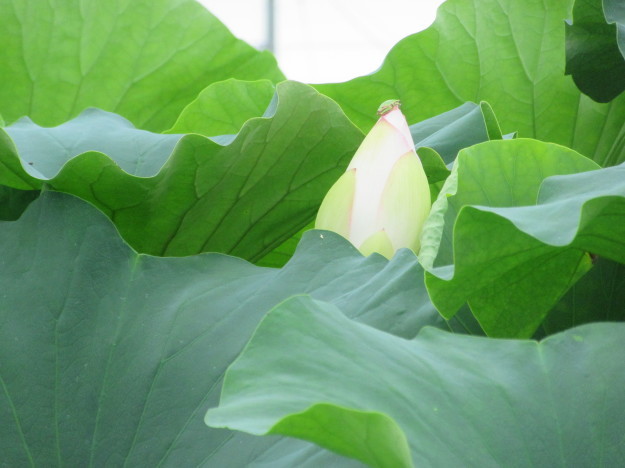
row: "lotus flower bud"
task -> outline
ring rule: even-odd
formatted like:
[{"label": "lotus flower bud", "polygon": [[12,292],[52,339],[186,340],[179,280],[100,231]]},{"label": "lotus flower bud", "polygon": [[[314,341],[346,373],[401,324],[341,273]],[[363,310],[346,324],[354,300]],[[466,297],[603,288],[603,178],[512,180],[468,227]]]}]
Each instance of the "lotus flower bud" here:
[{"label": "lotus flower bud", "polygon": [[377,252],[390,259],[398,249],[406,247],[418,253],[422,227],[431,207],[429,185],[420,160],[414,149],[414,144],[405,118],[399,108],[399,100],[383,102],[378,111],[380,118],[365,138],[345,172],[330,189],[322,203],[316,219],[315,228],[334,231],[346,238],[365,255]]}]

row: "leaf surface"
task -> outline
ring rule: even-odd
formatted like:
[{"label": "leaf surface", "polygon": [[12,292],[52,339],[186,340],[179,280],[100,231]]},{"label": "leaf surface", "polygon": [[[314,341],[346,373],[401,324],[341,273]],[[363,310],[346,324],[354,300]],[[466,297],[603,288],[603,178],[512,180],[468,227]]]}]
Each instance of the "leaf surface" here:
[{"label": "leaf surface", "polygon": [[[284,82],[276,87],[276,107],[265,116],[247,120],[237,135],[228,135],[209,138],[196,134],[158,134],[136,129],[122,117],[96,110],[88,110],[75,119],[55,128],[44,128],[24,120],[5,129],[13,141],[5,134],[0,134],[0,162],[6,169],[0,173],[0,183],[19,189],[40,188],[44,182],[53,189],[76,195],[94,204],[113,220],[124,238],[135,250],[156,255],[180,256],[209,251],[229,253],[255,262],[298,232],[312,220],[325,193],[344,170],[363,137],[361,132],[347,119],[337,105],[308,86],[294,82]],[[246,83],[251,90],[258,90],[258,83]]]},{"label": "leaf surface", "polygon": [[[278,441],[207,428],[201,419],[208,407],[216,405],[224,371],[239,353],[266,312],[291,295],[303,293],[338,304],[352,318],[408,338],[425,325],[448,327],[429,301],[423,282],[423,271],[414,255],[405,249],[390,262],[378,255],[364,258],[345,240],[329,232],[313,231],[305,235],[294,257],[282,270],[256,267],[243,260],[215,253],[179,258],[160,258],[135,253],[121,240],[114,226],[94,207],[69,195],[48,191],[31,204],[18,221],[0,223],[0,357],[0,454],[7,465],[86,466],[120,465],[137,466],[245,466],[257,459],[291,459],[294,451],[300,453],[303,446],[273,448]],[[325,457],[310,449],[313,461]]]},{"label": "leaf surface", "polygon": [[625,364],[614,356],[625,351],[625,324],[595,324],[579,327],[538,342],[527,340],[502,340],[456,335],[430,328],[423,329],[414,340],[404,340],[348,319],[335,306],[300,295],[279,305],[264,319],[239,359],[228,370],[219,407],[209,410],[205,419],[210,426],[231,428],[257,434],[282,434],[306,439],[376,467],[443,466],[593,466],[599,459],[604,466],[616,466],[625,455],[622,421],[625,416]]},{"label": "leaf surface", "polygon": [[242,125],[251,118],[263,116],[270,116],[276,109],[269,106],[275,91],[275,86],[268,80],[261,80],[254,82],[249,82],[232,79],[227,79],[210,85],[201,92],[196,99],[184,108],[173,127],[166,133],[197,133],[207,136],[234,134],[238,133]]},{"label": "leaf surface", "polygon": [[592,261],[593,265],[592,269],[570,288],[562,298],[553,308],[543,322],[536,336],[541,338],[581,324],[602,321],[614,321],[625,322],[625,264],[595,256]]},{"label": "leaf surface", "polygon": [[232,78],[251,80],[266,78],[276,82],[284,78],[270,52],[260,52],[232,35],[220,21],[195,0],[112,0],[104,2],[96,0],[8,0],[0,2],[0,25],[5,43],[0,52],[0,75],[4,78],[0,92],[0,111],[8,123],[27,115],[40,125],[51,126],[58,125],[76,116],[86,108],[95,107],[120,114],[141,128],[160,132],[171,127],[184,107],[196,98],[198,93],[212,83]]},{"label": "leaf surface", "polygon": [[[433,302],[444,316],[450,317],[467,301],[486,334],[497,336],[530,337],[549,312],[577,280],[593,266],[588,252],[625,264],[624,248],[625,230],[625,165],[593,171],[593,163],[566,149],[527,140],[506,141],[492,142],[469,149],[466,160],[460,154],[457,170],[439,196],[424,232],[425,243],[419,257],[429,269],[425,279]],[[472,175],[489,166],[480,166],[480,158],[496,148],[500,150],[499,179],[491,178],[488,186],[481,186]],[[431,256],[439,244],[442,262]],[[456,188],[462,202],[457,205],[457,215],[454,210]],[[523,153],[522,148],[542,151]],[[506,156],[504,146],[514,152]],[[463,181],[465,169],[469,178]],[[601,320],[601,313],[594,320]]]}]

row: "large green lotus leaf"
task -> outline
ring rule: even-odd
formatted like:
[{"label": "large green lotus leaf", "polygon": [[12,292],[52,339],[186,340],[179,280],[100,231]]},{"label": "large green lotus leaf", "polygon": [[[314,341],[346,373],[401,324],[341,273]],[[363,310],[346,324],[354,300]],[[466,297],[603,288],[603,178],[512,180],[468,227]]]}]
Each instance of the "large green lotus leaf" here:
[{"label": "large green lotus leaf", "polygon": [[312,220],[325,193],[344,170],[363,137],[361,132],[347,119],[337,105],[308,86],[294,82],[283,82],[276,87],[277,103],[265,117],[248,120],[237,135],[208,138],[200,135],[156,134],[136,129],[121,117],[94,110],[87,111],[78,118],[56,128],[42,128],[24,120],[6,129],[17,145],[17,152],[9,138],[0,131],[0,164],[5,165],[0,172],[0,184],[22,189],[39,188],[44,182],[54,189],[74,194],[96,205],[113,220],[124,238],[138,251],[158,255],[179,256],[208,251],[228,253],[254,261],[262,257],[296,233]]},{"label": "large green lotus leaf", "polygon": [[366,132],[372,125],[375,109],[384,99],[402,99],[402,109],[410,122],[420,121],[456,107],[466,101],[488,101],[498,118],[504,133],[518,131],[519,135],[557,143],[573,148],[604,166],[625,161],[625,139],[620,138],[625,120],[625,97],[621,97],[608,105],[598,104],[580,93],[570,77],[565,76],[565,53],[564,20],[570,16],[573,0],[448,0],[439,7],[437,19],[430,28],[400,41],[389,53],[380,69],[373,74],[338,84],[315,85],[319,90],[339,103],[351,119]]},{"label": "large green lotus leaf", "polygon": [[572,75],[575,82],[582,92],[599,102],[609,102],[625,90],[625,55],[619,49],[617,42],[617,25],[607,23],[602,4],[602,0],[575,0],[573,11],[573,24],[566,23],[566,73]]},{"label": "large green lotus leaf", "polygon": [[[423,165],[434,199],[438,193],[438,183],[448,177],[450,172],[447,166],[453,161],[460,150],[469,146],[492,139],[502,139],[498,123],[488,103],[465,103],[457,108],[421,122],[411,125],[410,129],[414,144]],[[279,267],[287,263],[304,231],[314,228],[314,220],[297,234],[272,251],[258,262],[259,265],[275,267]]]},{"label": "large green lotus leaf", "polygon": [[108,0],[104,2],[97,0],[1,0],[0,5],[0,26],[4,44],[0,51],[0,74],[3,84],[0,88],[0,111],[9,123],[26,114],[41,125],[57,125],[72,118],[88,107],[97,107],[123,115],[139,127],[160,131],[171,127],[183,107],[196,98],[199,92],[212,83],[231,78],[250,80],[265,78],[278,82],[284,78],[270,52],[260,52],[232,35],[222,23],[194,0]]},{"label": "large green lotus leaf", "polygon": [[275,88],[270,80],[261,80],[252,82],[230,79],[210,85],[204,89],[194,101],[184,108],[173,127],[166,133],[196,133],[209,136],[232,134],[238,133],[242,125],[249,119],[262,116],[267,111],[268,116],[275,112],[273,108],[267,109],[274,94]]},{"label": "large green lotus leaf", "polygon": [[206,422],[212,427],[227,427],[255,434],[281,434],[306,439],[344,455],[354,457],[374,467],[406,467],[595,466],[600,459],[603,466],[618,466],[625,456],[622,422],[625,417],[625,363],[615,357],[625,353],[625,324],[595,324],[579,327],[538,342],[529,340],[503,340],[457,335],[431,328],[423,329],[414,340],[404,340],[348,319],[334,306],[302,295],[282,303],[266,316],[241,355],[227,371],[219,407],[207,411]]},{"label": "large green lotus leaf", "polygon": [[[277,441],[206,428],[202,419],[206,409],[217,404],[222,375],[239,353],[266,312],[291,295],[305,293],[336,304],[351,318],[406,338],[414,337],[425,324],[450,328],[431,305],[423,283],[423,271],[413,253],[403,250],[390,262],[377,254],[364,259],[346,240],[331,232],[315,231],[306,234],[292,260],[282,269],[262,268],[220,253],[177,258],[161,258],[136,253],[121,240],[113,224],[93,206],[67,194],[48,191],[31,204],[18,221],[0,223],[0,370],[0,458],[6,466],[122,466],[244,466],[273,447]],[[277,450],[288,461],[288,445]]]},{"label": "large green lotus leaf", "polygon": [[433,302],[444,316],[449,317],[467,301],[480,324],[488,335],[518,337],[531,336],[550,310],[585,271],[591,267],[591,258],[585,251],[625,264],[625,164],[614,167],[575,174],[549,177],[543,182],[535,205],[502,208],[472,205],[462,207],[456,219],[453,231],[454,264],[435,267],[426,274],[426,283]]}]

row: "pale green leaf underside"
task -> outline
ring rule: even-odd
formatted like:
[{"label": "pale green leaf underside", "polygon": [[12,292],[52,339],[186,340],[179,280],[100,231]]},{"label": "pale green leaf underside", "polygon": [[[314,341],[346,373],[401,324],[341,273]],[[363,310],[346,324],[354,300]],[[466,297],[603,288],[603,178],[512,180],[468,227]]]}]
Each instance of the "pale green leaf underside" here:
[{"label": "pale green leaf underside", "polygon": [[[445,185],[433,211],[437,211],[430,221],[425,235],[428,239],[428,250],[420,253],[422,264],[439,266],[453,264],[452,236],[455,220],[461,208],[466,205],[478,205],[496,207],[506,207],[535,205],[542,182],[549,176],[576,173],[600,168],[597,164],[572,150],[561,146],[528,139],[518,139],[510,141],[498,141],[477,145],[463,150],[455,163],[452,176]],[[429,231],[437,232],[440,240]]]}]

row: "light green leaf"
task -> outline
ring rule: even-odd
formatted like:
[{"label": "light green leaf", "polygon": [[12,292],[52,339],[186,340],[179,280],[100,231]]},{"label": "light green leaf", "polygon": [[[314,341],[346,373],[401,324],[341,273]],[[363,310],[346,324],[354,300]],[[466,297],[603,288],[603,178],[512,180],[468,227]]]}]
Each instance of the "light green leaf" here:
[{"label": "light green leaf", "polygon": [[503,135],[499,123],[491,106],[487,102],[483,101],[480,104],[480,108],[483,117],[489,140],[496,140],[506,138],[512,139],[517,137],[517,131],[513,132],[509,135]]},{"label": "light green leaf", "polygon": [[429,266],[449,265],[453,263],[452,235],[458,213],[464,205],[478,205],[494,207],[506,207],[535,205],[542,182],[549,176],[576,173],[598,169],[597,164],[572,150],[560,146],[527,139],[510,140],[490,142],[462,150],[453,170],[454,174],[444,187],[443,193],[435,203],[434,212],[426,227],[424,234],[428,239],[428,247],[419,254],[422,264]]},{"label": "light green leaf", "polygon": [[75,117],[85,108],[96,107],[122,115],[139,127],[151,130],[162,131],[172,126],[181,110],[209,84],[231,78],[250,80],[265,78],[278,82],[284,78],[270,52],[260,52],[232,35],[221,22],[195,0],[108,0],[104,2],[97,0],[3,0],[0,4],[0,22],[4,43],[0,51],[0,74],[3,84],[0,88],[0,111],[9,123],[23,116],[29,116],[40,125],[53,126]]},{"label": "light green leaf", "polygon": [[541,185],[536,204],[506,207],[466,205],[459,210],[453,229],[453,265],[444,265],[433,268],[426,275],[426,283],[433,302],[445,317],[451,317],[457,309],[467,301],[484,330],[490,335],[518,337],[531,336],[550,310],[585,271],[592,267],[588,252],[625,264],[625,164],[611,168],[575,174],[549,177]]},{"label": "light green leaf", "polygon": [[[69,195],[47,191],[15,222],[0,222],[0,369],[0,451],[3,464],[10,466],[122,466],[245,466],[257,458],[267,460],[266,451],[278,442],[274,439],[253,438],[222,430],[208,429],[201,420],[208,407],[216,405],[224,370],[237,356],[266,312],[291,295],[305,293],[336,304],[354,319],[404,337],[411,338],[425,325],[447,326],[430,302],[423,283],[423,272],[414,255],[404,249],[390,263],[379,256],[364,258],[346,241],[333,233],[316,231],[306,234],[295,255],[282,270],[256,267],[240,259],[216,253],[179,258],[163,258],[137,254],[121,241],[114,226],[94,207]],[[272,452],[276,458],[289,456],[288,443]]]},{"label": "light green leaf", "polygon": [[555,335],[541,342],[460,336],[427,327],[411,342],[349,320],[335,306],[300,295],[281,304],[266,316],[240,357],[228,368],[219,407],[208,410],[205,421],[212,427],[227,427],[255,434],[280,434],[304,438],[375,467],[440,466],[486,467],[571,466],[617,466],[625,455],[625,440],[621,429],[625,411],[625,363],[613,357],[625,353],[625,324],[592,324]]},{"label": "light green leaf", "polygon": [[166,133],[196,133],[209,136],[232,134],[238,133],[242,125],[251,118],[263,116],[270,103],[275,91],[274,85],[269,80],[263,80],[251,82],[230,79],[210,85],[202,91],[197,98],[184,108],[173,127]]},{"label": "light green leaf", "polygon": [[436,21],[430,28],[401,40],[388,54],[381,68],[373,74],[337,84],[315,85],[319,90],[339,103],[346,113],[364,132],[373,125],[376,106],[389,96],[401,99],[403,111],[410,122],[420,121],[454,108],[467,101],[488,101],[498,117],[503,134],[518,131],[519,135],[565,145],[593,159],[603,166],[625,162],[625,141],[622,137],[625,120],[625,96],[618,98],[609,105],[598,104],[579,92],[570,78],[564,75],[565,61],[564,20],[569,18],[573,0],[448,0],[439,7]]},{"label": "light green leaf", "polygon": [[[17,151],[5,134],[0,145],[0,163],[6,167],[0,174],[0,183],[19,189],[40,188],[44,182],[56,190],[74,194],[96,205],[113,220],[124,238],[138,251],[158,255],[179,256],[208,251],[230,253],[253,261],[258,260],[298,232],[313,219],[325,193],[344,170],[363,137],[335,103],[304,84],[285,82],[276,86],[277,106],[267,117],[249,119],[236,136],[208,138],[198,135],[161,135],[135,129],[121,117],[95,110],[88,111],[76,119],[56,128],[47,129],[22,121],[6,129],[15,141]],[[256,83],[247,83],[252,90],[257,88]]]}]

